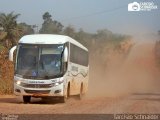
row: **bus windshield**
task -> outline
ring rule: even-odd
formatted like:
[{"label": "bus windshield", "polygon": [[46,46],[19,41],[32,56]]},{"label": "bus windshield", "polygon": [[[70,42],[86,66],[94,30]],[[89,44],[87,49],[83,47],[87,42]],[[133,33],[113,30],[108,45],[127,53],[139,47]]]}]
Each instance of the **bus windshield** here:
[{"label": "bus windshield", "polygon": [[64,48],[63,44],[49,45],[32,45],[20,44],[18,47],[17,61],[16,68],[16,74],[21,75],[23,78],[48,79],[54,78],[61,75],[62,73],[62,60],[63,46]]}]

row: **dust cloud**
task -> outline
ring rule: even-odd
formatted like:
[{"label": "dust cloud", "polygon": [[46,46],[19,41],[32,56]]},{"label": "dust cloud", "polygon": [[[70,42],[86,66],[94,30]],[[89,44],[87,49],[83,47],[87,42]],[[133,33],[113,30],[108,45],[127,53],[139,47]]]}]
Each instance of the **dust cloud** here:
[{"label": "dust cloud", "polygon": [[[130,94],[135,93],[148,93],[156,91],[159,85],[160,74],[160,70],[157,66],[155,58],[155,53],[154,49],[155,45],[155,41],[140,41],[139,43],[137,39],[135,43],[128,55],[125,58],[120,54],[113,52],[109,55],[109,60],[106,60],[106,67],[105,65],[101,65],[101,60],[97,58],[97,60],[90,58],[90,75],[89,86],[88,97],[116,97]],[[105,58],[105,54],[103,52],[104,56]]]}]

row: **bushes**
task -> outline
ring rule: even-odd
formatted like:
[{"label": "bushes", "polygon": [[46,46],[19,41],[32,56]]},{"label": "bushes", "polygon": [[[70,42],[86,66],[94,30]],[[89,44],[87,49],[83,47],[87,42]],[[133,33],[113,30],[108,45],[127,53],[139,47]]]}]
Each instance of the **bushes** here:
[{"label": "bushes", "polygon": [[8,55],[7,49],[1,49],[0,54],[0,94],[12,94],[13,90],[13,74],[14,70],[13,63],[8,60],[7,53]]},{"label": "bushes", "polygon": [[1,85],[0,83],[0,94],[12,94],[13,92],[13,80],[11,79],[2,79],[1,77],[0,81]]},{"label": "bushes", "polygon": [[156,41],[155,46],[155,56],[156,62],[158,67],[160,67],[160,41]]}]

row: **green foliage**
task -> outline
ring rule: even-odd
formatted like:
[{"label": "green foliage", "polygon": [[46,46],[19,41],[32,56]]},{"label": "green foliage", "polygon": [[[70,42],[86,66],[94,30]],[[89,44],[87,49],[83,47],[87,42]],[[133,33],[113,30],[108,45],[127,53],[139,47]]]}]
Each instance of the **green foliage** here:
[{"label": "green foliage", "polygon": [[23,33],[23,35],[34,34],[34,28],[33,30],[34,26],[26,24],[27,23],[21,23],[17,25],[22,29]]},{"label": "green foliage", "polygon": [[0,41],[4,40],[6,38],[7,34],[7,32],[0,31]]},{"label": "green foliage", "polygon": [[4,46],[0,44],[0,51],[4,49]]},{"label": "green foliage", "polygon": [[2,13],[0,15],[0,27],[3,28],[1,32],[5,32],[7,35],[3,38],[3,42],[1,39],[1,41],[3,45],[4,46],[9,49],[11,47],[17,44],[17,41],[19,37],[20,37],[22,32],[21,33],[21,29],[17,26],[17,21],[16,21],[20,14],[15,14],[12,12],[8,14]]},{"label": "green foliage", "polygon": [[74,38],[76,34],[74,27],[73,27],[70,25],[68,26],[63,30],[63,34],[65,34],[66,35]]},{"label": "green foliage", "polygon": [[59,22],[55,20],[52,20],[51,16],[52,17],[47,11],[46,13],[44,13],[43,17],[44,23],[43,21],[42,27],[39,32],[40,33],[41,33],[45,34],[43,33],[48,34],[58,34],[59,32],[59,35],[62,31],[63,25]]},{"label": "green foliage", "polygon": [[14,14],[14,12],[12,12],[8,14],[2,13],[0,15],[0,25],[3,29],[4,31],[9,32],[13,30],[15,30],[13,29],[17,26],[17,22],[16,21],[20,14]]},{"label": "green foliage", "polygon": [[48,13],[50,12],[45,12],[43,16],[42,16],[44,21],[48,21],[52,19],[51,18],[52,16]]},{"label": "green foliage", "polygon": [[82,29],[80,29],[77,33],[75,30],[73,26],[70,25],[68,26],[63,30],[63,34],[66,35],[67,35],[75,39],[79,42],[85,46],[89,49],[93,49],[95,50],[102,51],[100,50],[105,51],[102,49],[107,47],[105,46],[110,46],[111,48],[111,45],[113,49],[120,45],[120,43],[126,40],[130,39],[130,37],[125,35],[123,35],[115,34],[110,31],[106,29],[102,30],[98,30],[97,33],[88,33],[86,32]]},{"label": "green foliage", "polygon": [[17,45],[18,41],[23,35],[32,34],[34,33],[34,31],[32,27],[33,27],[35,26],[28,25],[25,23],[23,23],[17,24],[17,18],[21,15],[19,14],[14,14],[14,12],[12,12],[8,14],[2,13],[0,15],[0,26],[2,29],[0,31],[0,44],[2,45],[9,50],[12,46]]}]

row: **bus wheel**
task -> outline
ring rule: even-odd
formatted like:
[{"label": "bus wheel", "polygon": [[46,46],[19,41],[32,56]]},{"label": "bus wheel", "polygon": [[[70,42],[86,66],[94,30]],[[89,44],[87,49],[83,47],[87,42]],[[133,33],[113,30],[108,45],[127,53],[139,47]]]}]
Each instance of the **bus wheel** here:
[{"label": "bus wheel", "polygon": [[61,99],[60,97],[61,101],[60,99],[61,103],[66,103],[67,101],[66,95],[65,97],[64,95]]},{"label": "bus wheel", "polygon": [[25,104],[30,103],[31,97],[32,96],[23,96],[23,101]]},{"label": "bus wheel", "polygon": [[79,96],[78,94],[78,99],[81,100],[83,96],[83,84],[81,84],[80,91]]},{"label": "bus wheel", "polygon": [[61,102],[64,103],[66,103],[68,99],[70,96],[70,84],[68,84],[67,91],[66,95],[61,98]]}]

